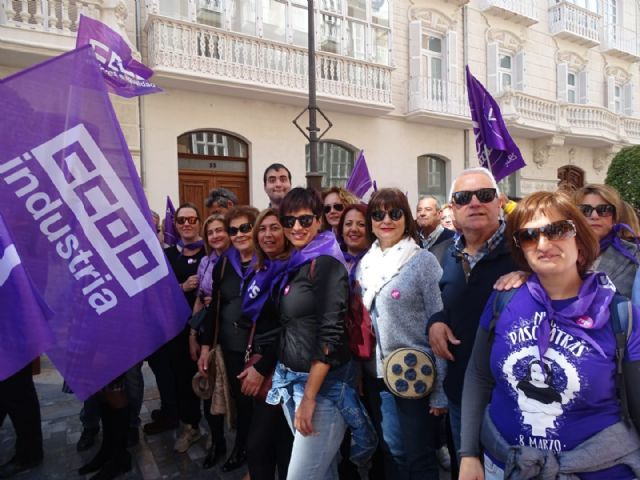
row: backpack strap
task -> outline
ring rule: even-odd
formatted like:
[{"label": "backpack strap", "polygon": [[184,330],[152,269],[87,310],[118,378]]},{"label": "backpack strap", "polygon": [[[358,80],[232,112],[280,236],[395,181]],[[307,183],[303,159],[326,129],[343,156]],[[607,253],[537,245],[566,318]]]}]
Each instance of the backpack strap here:
[{"label": "backpack strap", "polygon": [[611,319],[616,341],[616,376],[615,381],[616,389],[621,406],[623,418],[626,423],[630,423],[631,419],[630,416],[625,382],[623,374],[623,365],[627,349],[627,343],[633,327],[632,304],[626,297],[616,294],[612,300],[610,306]]},{"label": "backpack strap", "polygon": [[494,338],[495,334],[495,330],[497,322],[502,312],[513,296],[516,294],[520,287],[514,288],[504,291],[497,291],[497,292],[494,298],[493,307],[493,315],[489,327],[489,341],[492,345]]}]

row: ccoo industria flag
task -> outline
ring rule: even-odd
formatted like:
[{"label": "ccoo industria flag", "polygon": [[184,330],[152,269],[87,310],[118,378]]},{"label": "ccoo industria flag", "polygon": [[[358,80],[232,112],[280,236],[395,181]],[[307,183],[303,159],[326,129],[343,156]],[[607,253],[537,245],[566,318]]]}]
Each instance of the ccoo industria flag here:
[{"label": "ccoo industria flag", "polygon": [[104,24],[87,16],[81,15],[76,40],[76,49],[85,45],[92,45],[109,90],[113,93],[127,98],[163,91],[151,82],[148,79],[154,74],[152,70],[132,57],[131,49],[122,36]]},{"label": "ccoo industria flag", "polygon": [[23,264],[54,314],[49,321],[56,343],[46,352],[79,398],[84,399],[154,351],[182,329],[190,312],[149,220],[151,216],[139,179],[110,101],[99,65],[90,47],[86,46],[27,69],[0,81],[0,104],[4,107],[0,119],[0,210],[12,234]]},{"label": "ccoo industria flag", "polygon": [[491,171],[497,181],[499,181],[517,170],[525,166],[525,163],[519,149],[509,134],[501,114],[498,104],[484,87],[471,73],[467,65],[466,70],[467,89],[477,153],[481,165]]}]

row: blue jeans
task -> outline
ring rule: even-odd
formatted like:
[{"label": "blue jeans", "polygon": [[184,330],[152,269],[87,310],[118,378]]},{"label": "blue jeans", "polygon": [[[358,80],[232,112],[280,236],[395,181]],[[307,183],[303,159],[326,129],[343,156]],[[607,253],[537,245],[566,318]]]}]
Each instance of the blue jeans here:
[{"label": "blue jeans", "polygon": [[452,436],[452,439],[458,464],[460,463],[459,453],[461,446],[461,405],[457,404],[453,402],[449,401],[448,408],[448,412]]},{"label": "blue jeans", "polygon": [[392,394],[384,384],[382,379],[372,378],[365,375],[364,382],[372,417],[379,436],[382,440],[382,449],[384,453],[385,477],[389,479],[401,479],[406,480],[421,479],[438,480],[439,475],[435,451],[438,432],[438,418],[429,414],[429,398],[415,400],[403,399]]}]

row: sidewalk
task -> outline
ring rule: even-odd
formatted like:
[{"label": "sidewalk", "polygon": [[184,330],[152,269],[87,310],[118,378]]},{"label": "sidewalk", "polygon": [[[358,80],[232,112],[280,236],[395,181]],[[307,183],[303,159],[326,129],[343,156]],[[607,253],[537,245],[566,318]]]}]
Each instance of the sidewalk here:
[{"label": "sidewalk", "polygon": [[[94,447],[88,451],[80,453],[76,452],[76,443],[80,436],[82,428],[79,418],[79,414],[82,404],[73,396],[62,392],[62,378],[44,355],[42,361],[42,373],[34,377],[41,407],[45,459],[40,467],[14,477],[19,480],[28,480],[90,478],[77,475],[78,468],[90,460],[96,453],[100,443],[99,436]],[[147,438],[140,430],[140,443],[131,450],[133,461],[133,470],[121,478],[129,480],[137,479],[176,479],[241,480],[246,472],[246,466],[231,473],[222,473],[220,469],[224,459],[215,467],[205,471],[201,467],[206,451],[206,437],[202,438],[184,454],[178,454],[173,451],[175,432],[167,432]],[[150,411],[159,407],[159,397],[154,377],[146,363],[143,370],[145,382],[145,391],[144,402],[140,416],[143,424],[150,421]],[[14,437],[13,428],[8,418],[0,429],[0,464],[9,460],[13,453]],[[228,451],[231,451],[233,436],[227,434]],[[202,425],[201,430],[205,434],[206,428]]]}]

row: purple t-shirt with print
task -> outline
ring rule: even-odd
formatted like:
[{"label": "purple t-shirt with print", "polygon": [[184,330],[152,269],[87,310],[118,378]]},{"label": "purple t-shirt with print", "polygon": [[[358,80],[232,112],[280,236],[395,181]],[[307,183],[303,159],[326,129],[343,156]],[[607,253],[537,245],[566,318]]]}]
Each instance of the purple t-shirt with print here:
[{"label": "purple t-shirt with print", "polygon": [[207,297],[212,295],[212,284],[213,280],[212,276],[213,270],[219,257],[214,251],[209,256],[202,259],[198,267],[197,274],[199,281],[199,287],[198,294],[202,297]]},{"label": "purple t-shirt with print", "polygon": [[[527,288],[522,287],[512,298],[497,321],[490,360],[491,370],[496,382],[489,411],[491,418],[506,441],[513,445],[523,445],[557,452],[568,451],[608,426],[621,420],[621,411],[615,391],[615,336],[610,322],[604,328],[588,332],[606,353],[606,359],[586,342],[567,333],[552,322],[549,346],[541,362],[537,341],[538,327],[546,316],[545,308],[532,298]],[[598,472],[579,474],[582,480],[626,480],[634,478],[630,469],[622,465]],[[633,322],[633,330],[628,341],[628,361],[640,360],[640,336],[638,332],[638,322]],[[488,331],[493,315],[494,293],[489,300],[481,318],[480,326]],[[553,301],[553,309],[560,309],[574,300]],[[640,312],[634,309],[634,318],[640,318]]]}]

